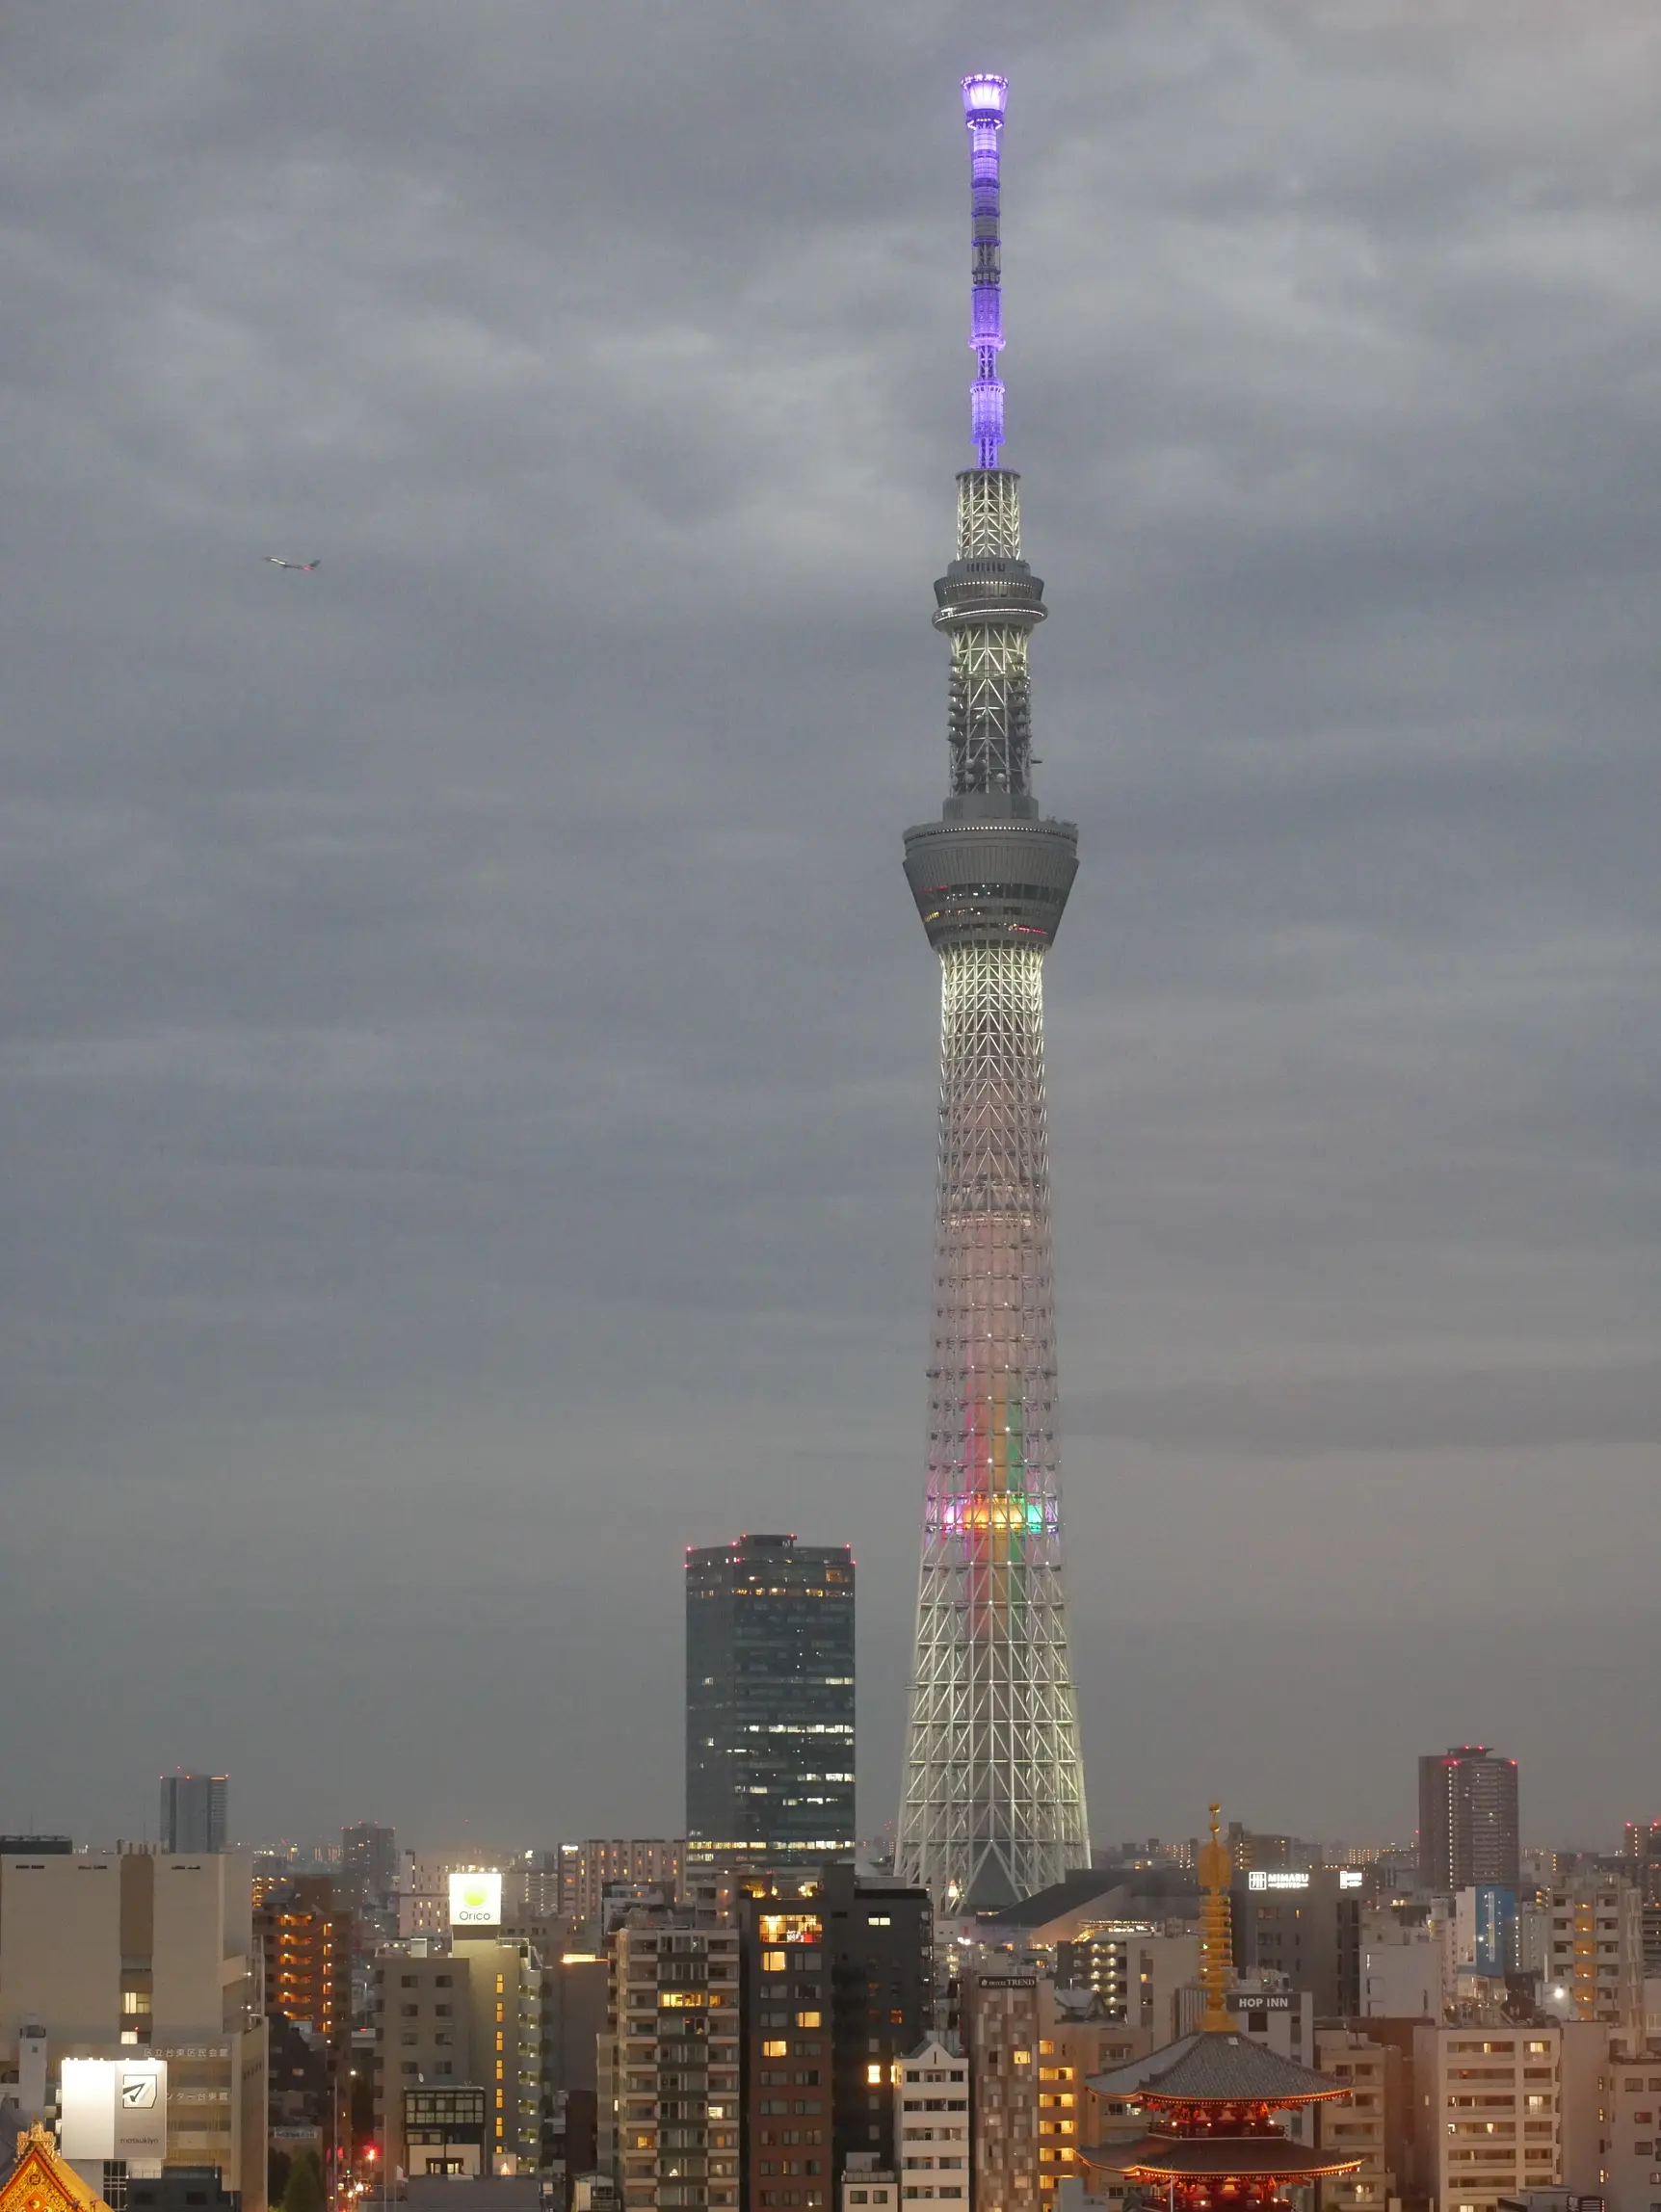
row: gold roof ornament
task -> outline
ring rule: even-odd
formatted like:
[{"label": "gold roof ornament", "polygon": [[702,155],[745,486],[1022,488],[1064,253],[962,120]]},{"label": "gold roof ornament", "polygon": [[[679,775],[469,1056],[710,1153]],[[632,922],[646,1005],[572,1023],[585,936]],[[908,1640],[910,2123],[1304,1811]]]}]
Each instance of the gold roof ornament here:
[{"label": "gold roof ornament", "polygon": [[1232,1870],[1229,1853],[1220,1836],[1220,1804],[1210,1804],[1210,1841],[1199,1853],[1198,1875],[1202,1893],[1200,1921],[1200,1980],[1206,2001],[1200,2024],[1201,2032],[1232,2031],[1237,2025],[1225,2001],[1233,1977],[1229,1889]]},{"label": "gold roof ornament", "polygon": [[62,2155],[53,2135],[38,2121],[15,2136],[16,2162],[10,2174],[0,2181],[0,2212],[109,2212],[109,2208]]}]

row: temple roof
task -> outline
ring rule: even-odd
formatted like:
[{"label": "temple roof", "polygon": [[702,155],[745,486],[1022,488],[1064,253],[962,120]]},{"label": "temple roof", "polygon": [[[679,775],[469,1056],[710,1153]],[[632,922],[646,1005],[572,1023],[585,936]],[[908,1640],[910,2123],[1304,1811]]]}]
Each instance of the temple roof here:
[{"label": "temple roof", "polygon": [[61,2154],[52,2136],[37,2123],[15,2136],[16,2157],[12,2171],[0,2184],[0,2212],[110,2212],[108,2207]]},{"label": "temple roof", "polygon": [[1358,2171],[1362,2161],[1356,2157],[1333,2157],[1280,2137],[1242,2137],[1180,2138],[1149,2134],[1127,2144],[1104,2146],[1080,2153],[1085,2162],[1108,2171],[1161,2179],[1247,2178],[1271,2177],[1299,2180]]},{"label": "temple roof", "polygon": [[1115,2097],[1234,2104],[1252,2102],[1286,2107],[1348,2094],[1347,2086],[1278,2054],[1253,2039],[1217,2029],[1191,2034],[1139,2060],[1091,2078],[1089,2086],[1099,2094]]}]

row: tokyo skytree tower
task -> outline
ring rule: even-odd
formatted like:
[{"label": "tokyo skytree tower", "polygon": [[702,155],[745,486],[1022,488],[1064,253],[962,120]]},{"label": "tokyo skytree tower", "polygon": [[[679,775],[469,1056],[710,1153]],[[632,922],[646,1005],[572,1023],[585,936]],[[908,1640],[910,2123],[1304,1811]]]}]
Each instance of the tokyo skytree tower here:
[{"label": "tokyo skytree tower", "polygon": [[1017,475],[998,465],[1003,433],[998,153],[1008,82],[977,74],[962,85],[971,150],[973,382],[970,417],[979,464],[958,476],[958,555],[936,585],[935,623],[950,641],[950,790],[939,819],[905,832],[905,872],[942,970],[941,1084],[927,1483],[911,1707],[896,1854],[897,1872],[928,1885],[941,1909],[985,1909],[1027,1895],[1090,1863],[1077,1703],[1069,1663],[1064,1595],[1041,970],[1077,868],[1075,826],[1041,816],[1032,790],[1028,636],[1044,615],[1042,586],[1021,555]]}]

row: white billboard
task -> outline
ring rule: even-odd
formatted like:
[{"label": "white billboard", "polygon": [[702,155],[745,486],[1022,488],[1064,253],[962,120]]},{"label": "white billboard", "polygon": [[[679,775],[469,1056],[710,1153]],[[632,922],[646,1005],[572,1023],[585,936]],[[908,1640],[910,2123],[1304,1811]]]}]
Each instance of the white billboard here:
[{"label": "white billboard", "polygon": [[498,1870],[452,1870],[449,1875],[449,1919],[452,1927],[496,1927],[500,1926],[503,1878]]},{"label": "white billboard", "polygon": [[64,2059],[60,2071],[60,2140],[64,2157],[76,2164],[100,2160],[163,2161],[167,2146],[167,2062],[136,2058],[116,2060]]}]

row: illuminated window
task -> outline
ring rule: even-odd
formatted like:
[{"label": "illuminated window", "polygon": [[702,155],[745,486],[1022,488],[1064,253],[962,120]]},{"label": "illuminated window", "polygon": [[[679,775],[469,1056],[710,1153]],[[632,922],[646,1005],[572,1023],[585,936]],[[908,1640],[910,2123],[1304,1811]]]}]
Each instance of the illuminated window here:
[{"label": "illuminated window", "polygon": [[768,1973],[783,1973],[786,1969],[786,1953],[782,1950],[764,1950],[761,1961],[762,1971]]},{"label": "illuminated window", "polygon": [[767,2058],[784,2058],[788,2053],[788,2043],[783,2040],[770,2040],[763,2042],[763,2056]]},{"label": "illuminated window", "polygon": [[706,2009],[707,2000],[704,1991],[683,1990],[666,1990],[660,1992],[659,2001],[660,2009]]},{"label": "illuminated window", "polygon": [[880,2062],[868,2063],[866,2078],[869,2084],[876,2085],[881,2084],[883,2070]]},{"label": "illuminated window", "polygon": [[763,1944],[776,1944],[816,1945],[822,1942],[823,1929],[821,1920],[816,1916],[797,1913],[761,1915],[759,1925],[760,1936]]},{"label": "illuminated window", "polygon": [[817,2010],[804,2010],[798,2012],[795,2016],[796,2027],[803,2029],[818,2029],[822,2024],[822,2014]]}]

